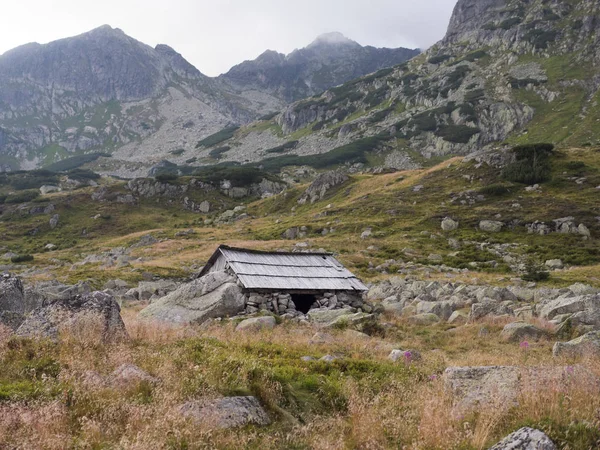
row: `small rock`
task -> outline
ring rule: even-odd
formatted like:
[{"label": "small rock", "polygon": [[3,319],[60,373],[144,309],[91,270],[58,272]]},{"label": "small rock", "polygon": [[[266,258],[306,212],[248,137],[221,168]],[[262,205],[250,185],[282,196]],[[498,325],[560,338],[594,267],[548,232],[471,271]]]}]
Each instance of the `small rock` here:
[{"label": "small rock", "polygon": [[448,217],[447,217],[442,220],[441,226],[442,230],[448,232],[456,230],[459,226],[459,222],[456,221]]},{"label": "small rock", "polygon": [[417,361],[422,359],[421,353],[415,350],[411,350],[393,349],[387,358],[394,362],[400,361],[409,362]]},{"label": "small rock", "polygon": [[545,266],[552,270],[556,270],[563,269],[564,265],[561,259],[552,259],[554,260],[549,260],[545,262]]},{"label": "small rock", "polygon": [[58,225],[59,221],[60,218],[58,214],[54,214],[56,215],[53,215],[49,222],[50,227],[51,229],[55,229]]},{"label": "small rock", "polygon": [[466,324],[468,320],[468,316],[464,313],[460,311],[454,311],[448,319],[448,323],[453,324],[459,325]]},{"label": "small rock", "polygon": [[132,364],[123,364],[114,371],[108,378],[107,383],[112,386],[117,387],[128,387],[144,382],[152,384],[158,383],[158,379],[150,375],[138,367]]},{"label": "small rock", "polygon": [[552,442],[548,436],[541,431],[532,428],[524,427],[513,433],[508,436],[500,442],[489,449],[490,450],[557,450],[556,445]]},{"label": "small rock", "polygon": [[487,220],[484,220],[479,223],[479,226],[480,230],[487,232],[496,233],[501,231],[504,226],[503,222]]},{"label": "small rock", "polygon": [[249,425],[267,426],[271,423],[267,413],[256,398],[248,396],[249,397],[226,397],[210,401],[192,401],[180,406],[179,411],[183,416],[192,418],[195,423],[220,429],[224,429]]},{"label": "small rock", "polygon": [[273,329],[276,325],[276,319],[271,316],[264,316],[262,317],[250,318],[242,321],[236,326],[236,331],[256,331],[268,329]]},{"label": "small rock", "polygon": [[408,319],[411,324],[418,325],[432,325],[440,322],[440,318],[436,314],[430,313],[425,313],[423,314],[418,314],[413,316]]}]

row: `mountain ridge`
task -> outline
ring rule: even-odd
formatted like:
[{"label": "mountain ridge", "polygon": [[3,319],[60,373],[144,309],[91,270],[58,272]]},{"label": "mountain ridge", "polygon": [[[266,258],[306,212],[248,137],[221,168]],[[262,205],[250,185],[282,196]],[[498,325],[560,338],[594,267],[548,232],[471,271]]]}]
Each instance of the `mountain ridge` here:
[{"label": "mountain ridge", "polygon": [[[600,78],[597,69],[600,59],[600,5],[589,0],[575,2],[498,0],[460,0],[456,6],[445,37],[424,53],[400,65],[354,80],[288,106],[260,133],[240,131],[237,136],[220,144],[232,149],[221,156],[221,162],[267,161],[270,167],[297,162],[308,163],[306,157],[328,159],[350,166],[355,162],[395,169],[411,168],[454,155],[464,155],[475,152],[496,159],[514,143],[551,142],[559,146],[588,146],[600,143],[600,132],[595,124],[600,118]],[[268,142],[272,148],[285,150],[274,156],[270,147],[257,147],[256,142]]]},{"label": "mountain ridge", "polygon": [[[105,25],[85,33],[44,44],[26,44],[0,55],[0,170],[42,167],[62,159],[95,151],[111,153],[118,149],[127,159],[158,162],[167,155],[193,149],[197,141],[231,124],[241,125],[286,105],[288,101],[281,93],[287,91],[286,85],[295,83],[297,66],[273,69],[280,89],[269,89],[250,83],[233,83],[225,77],[208,77],[170,46],[163,44],[151,47],[125,34],[122,30]],[[369,66],[357,67],[361,61],[346,62],[352,73],[369,71]],[[337,59],[332,54],[322,65],[336,65],[349,54],[345,53]],[[337,82],[337,77],[325,82],[322,90]]]}]

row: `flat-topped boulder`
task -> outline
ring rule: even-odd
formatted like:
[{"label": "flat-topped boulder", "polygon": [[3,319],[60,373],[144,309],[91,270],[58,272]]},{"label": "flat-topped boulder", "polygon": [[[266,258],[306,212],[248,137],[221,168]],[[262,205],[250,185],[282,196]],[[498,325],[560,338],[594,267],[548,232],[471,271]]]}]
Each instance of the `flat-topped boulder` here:
[{"label": "flat-topped boulder", "polygon": [[45,300],[43,305],[30,313],[15,332],[20,337],[57,339],[61,331],[72,331],[77,332],[92,327],[101,334],[101,338],[106,341],[110,341],[127,337],[127,332],[121,317],[119,305],[111,295],[103,292],[93,292],[89,294],[79,295],[65,299]]}]

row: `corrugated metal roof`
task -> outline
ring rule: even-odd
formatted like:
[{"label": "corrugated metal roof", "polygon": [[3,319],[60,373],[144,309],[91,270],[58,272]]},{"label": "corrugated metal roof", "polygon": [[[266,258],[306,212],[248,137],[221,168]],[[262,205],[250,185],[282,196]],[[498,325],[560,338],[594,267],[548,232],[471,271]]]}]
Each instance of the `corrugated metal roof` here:
[{"label": "corrugated metal roof", "polygon": [[[367,287],[354,275],[330,254],[322,253],[278,253],[262,252],[221,246],[215,254],[221,253],[227,261],[230,267],[245,287],[249,289],[302,290],[345,290],[366,291]],[[206,266],[210,267],[213,257]]]}]

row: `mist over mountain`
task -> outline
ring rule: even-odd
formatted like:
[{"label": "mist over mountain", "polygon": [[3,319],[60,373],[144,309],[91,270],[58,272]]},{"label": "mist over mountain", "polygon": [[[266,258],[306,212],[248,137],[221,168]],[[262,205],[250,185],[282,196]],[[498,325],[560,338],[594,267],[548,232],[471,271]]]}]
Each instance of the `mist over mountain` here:
[{"label": "mist over mountain", "polygon": [[375,48],[370,46],[364,47],[339,33],[328,33],[318,37],[309,45],[302,49],[298,49],[287,55],[271,51],[267,51],[254,60],[239,64],[221,77],[235,85],[265,90],[287,101],[293,101],[320,93],[329,88],[381,69],[399,64],[419,54],[419,50]]}]

